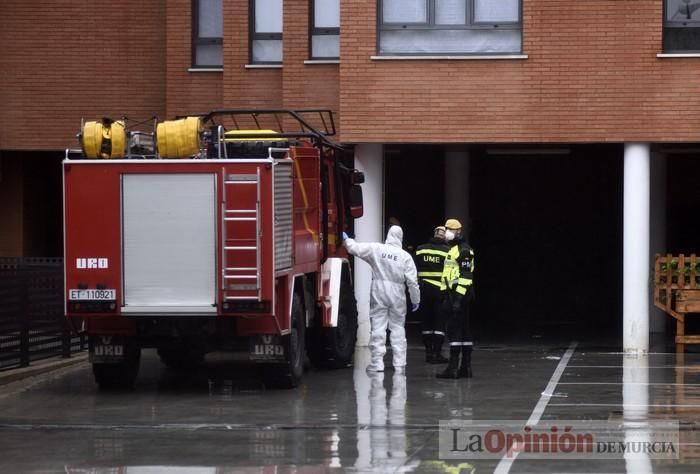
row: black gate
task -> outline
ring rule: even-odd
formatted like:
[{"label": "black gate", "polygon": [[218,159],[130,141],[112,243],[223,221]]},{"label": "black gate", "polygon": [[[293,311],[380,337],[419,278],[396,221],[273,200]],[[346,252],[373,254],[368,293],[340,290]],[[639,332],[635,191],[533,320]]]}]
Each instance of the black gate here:
[{"label": "black gate", "polygon": [[0,258],[0,370],[26,366],[35,361],[57,356],[69,357],[72,353],[84,350],[86,346],[84,337],[72,336],[64,317],[63,294],[63,260],[58,258],[21,258]]}]

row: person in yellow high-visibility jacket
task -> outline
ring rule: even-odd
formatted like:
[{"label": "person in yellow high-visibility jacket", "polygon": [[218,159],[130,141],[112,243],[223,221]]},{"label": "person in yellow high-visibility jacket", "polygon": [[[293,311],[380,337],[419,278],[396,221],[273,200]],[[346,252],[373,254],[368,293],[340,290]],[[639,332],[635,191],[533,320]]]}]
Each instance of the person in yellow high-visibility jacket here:
[{"label": "person in yellow high-visibility jacket", "polygon": [[451,246],[445,259],[442,277],[444,292],[443,308],[447,324],[447,337],[449,341],[450,351],[448,365],[444,371],[437,374],[437,378],[456,378],[472,376],[471,359],[473,345],[470,326],[470,303],[473,298],[474,251],[467,243],[464,238],[461,223],[455,219],[448,219],[445,224],[446,230],[446,239]]},{"label": "person in yellow high-visibility jacket", "polygon": [[421,305],[419,311],[422,324],[422,336],[426,352],[426,362],[432,364],[445,363],[449,361],[442,356],[442,348],[445,337],[445,325],[442,313],[443,285],[441,281],[444,267],[444,261],[450,248],[445,239],[445,227],[439,226],[434,229],[432,238],[426,243],[418,246],[415,255],[416,264],[420,286],[421,298]]}]

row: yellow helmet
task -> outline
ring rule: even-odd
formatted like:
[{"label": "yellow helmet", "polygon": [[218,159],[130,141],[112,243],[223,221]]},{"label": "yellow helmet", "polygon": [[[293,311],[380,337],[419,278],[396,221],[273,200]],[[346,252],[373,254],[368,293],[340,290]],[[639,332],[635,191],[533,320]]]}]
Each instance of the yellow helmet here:
[{"label": "yellow helmet", "polygon": [[462,227],[461,222],[456,219],[449,219],[445,222],[445,226],[447,229],[454,230],[460,230]]}]

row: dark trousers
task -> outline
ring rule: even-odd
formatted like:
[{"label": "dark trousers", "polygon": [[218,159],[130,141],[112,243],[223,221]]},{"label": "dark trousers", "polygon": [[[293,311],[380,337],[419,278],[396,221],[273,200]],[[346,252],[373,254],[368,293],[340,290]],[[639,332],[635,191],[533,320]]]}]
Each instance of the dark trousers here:
[{"label": "dark trousers", "polygon": [[442,302],[443,292],[441,292],[439,287],[429,283],[421,282],[421,301],[419,311],[422,322],[422,333],[424,336],[431,335],[445,336],[445,323],[442,314]]},{"label": "dark trousers", "polygon": [[471,289],[462,300],[462,302],[457,311],[450,311],[447,317],[447,338],[451,348],[456,346],[461,347],[471,347],[473,344],[470,323]]}]

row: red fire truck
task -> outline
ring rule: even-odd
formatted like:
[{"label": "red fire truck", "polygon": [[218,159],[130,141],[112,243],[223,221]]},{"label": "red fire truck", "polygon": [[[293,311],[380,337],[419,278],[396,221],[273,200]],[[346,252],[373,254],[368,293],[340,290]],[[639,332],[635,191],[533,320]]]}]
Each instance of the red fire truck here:
[{"label": "red fire truck", "polygon": [[345,151],[328,138],[336,133],[332,113],[326,110],[226,110],[157,123],[151,133],[130,130],[129,121],[105,119],[83,123],[79,137],[81,150],[68,150],[64,162],[65,315],[75,331],[87,335],[95,380],[100,387],[121,387],[133,385],[138,372],[142,348],[156,348],[162,362],[173,368],[197,365],[210,352],[228,352],[232,358],[259,365],[267,386],[295,387],[303,377],[305,352],[315,366],[329,368],[347,367],[353,357],[357,325],[357,314],[349,262],[338,235],[362,214],[361,173],[351,167]]}]

